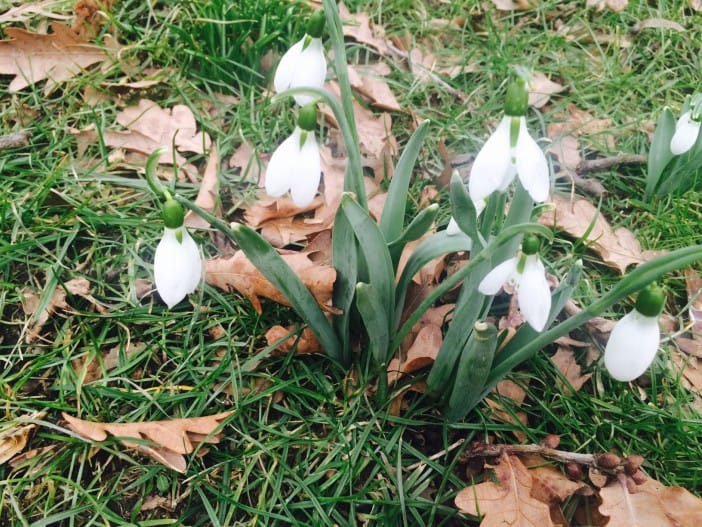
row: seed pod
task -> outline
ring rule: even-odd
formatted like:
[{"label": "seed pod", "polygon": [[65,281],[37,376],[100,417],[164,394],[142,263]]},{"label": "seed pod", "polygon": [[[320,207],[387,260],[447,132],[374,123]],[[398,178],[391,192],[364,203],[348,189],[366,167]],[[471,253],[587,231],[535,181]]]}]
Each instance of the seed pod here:
[{"label": "seed pod", "polygon": [[574,462],[570,462],[566,464],[565,470],[566,469],[567,476],[573,480],[579,480],[583,477],[582,467],[578,464]]},{"label": "seed pod", "polygon": [[624,470],[627,475],[632,475],[639,470],[644,461],[643,457],[639,455],[634,454],[627,457],[624,464]]},{"label": "seed pod", "polygon": [[621,459],[617,455],[610,453],[606,453],[595,456],[595,462],[598,467],[608,469],[613,469],[621,464]]},{"label": "seed pod", "polygon": [[639,470],[635,471],[631,476],[631,479],[638,485],[642,484],[648,479],[644,472],[639,469]]}]

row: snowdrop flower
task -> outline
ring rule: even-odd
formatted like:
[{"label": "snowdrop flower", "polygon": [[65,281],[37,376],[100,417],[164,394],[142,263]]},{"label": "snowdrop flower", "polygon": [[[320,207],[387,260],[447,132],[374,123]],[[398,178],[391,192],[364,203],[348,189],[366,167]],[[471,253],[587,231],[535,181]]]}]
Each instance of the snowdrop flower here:
[{"label": "snowdrop flower", "polygon": [[528,105],[528,93],[523,79],[518,79],[508,87],[505,103],[505,114],[497,128],[479,152],[472,166],[469,184],[469,192],[475,204],[496,191],[505,191],[517,175],[522,184],[534,201],[543,203],[548,197],[550,183],[548,166],[544,153],[528,132],[525,117]]},{"label": "snowdrop flower", "polygon": [[604,358],[605,367],[614,379],[624,382],[631,381],[643,374],[653,361],[658,350],[660,339],[660,332],[658,324],[658,318],[662,310],[665,299],[663,292],[655,282],[639,293],[634,309],[622,318],[615,326],[610,336],[605,349]]},{"label": "snowdrop flower", "polygon": [[298,124],[290,137],[283,141],[271,156],[265,175],[265,188],[268,195],[272,197],[280,197],[289,191],[296,206],[303,208],[311,203],[317,192],[321,176],[321,163],[319,147],[314,134],[314,127],[316,123],[317,115],[316,105],[313,103],[302,108],[299,113]]},{"label": "snowdrop flower", "polygon": [[506,282],[513,284],[517,297],[519,308],[524,318],[531,327],[537,331],[541,331],[545,328],[551,307],[551,295],[550,288],[546,279],[544,266],[538,254],[539,241],[535,235],[527,235],[523,241],[521,254],[498,265],[487,274],[479,284],[478,289],[484,295],[495,295]]},{"label": "snowdrop flower", "polygon": [[[326,76],[327,65],[321,38],[325,20],[323,11],[319,10],[310,17],[305,36],[295,44],[284,54],[279,63],[274,78],[274,89],[279,93],[291,88],[302,87],[323,87]],[[295,95],[294,99],[301,107],[313,101],[314,97],[307,95]]]},{"label": "snowdrop flower", "polygon": [[165,225],[164,234],[157,247],[154,260],[154,277],[157,290],[160,296],[170,309],[189,294],[193,292],[201,280],[202,270],[202,264],[198,247],[183,225],[184,212],[181,205],[168,196],[162,210]]},{"label": "snowdrop flower", "polygon": [[696,120],[692,110],[688,110],[687,112],[683,113],[677,122],[674,134],[671,140],[670,146],[671,152],[675,155],[680,155],[689,151],[695,144],[700,133],[702,115],[698,115]]}]

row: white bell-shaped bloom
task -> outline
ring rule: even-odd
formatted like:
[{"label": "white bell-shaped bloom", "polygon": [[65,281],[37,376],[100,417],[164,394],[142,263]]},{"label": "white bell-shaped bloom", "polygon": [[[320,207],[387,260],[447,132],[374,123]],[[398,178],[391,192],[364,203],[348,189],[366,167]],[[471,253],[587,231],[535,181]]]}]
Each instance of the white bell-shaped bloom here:
[{"label": "white bell-shaped bloom", "polygon": [[196,244],[185,228],[182,226],[178,228],[165,228],[163,236],[156,249],[154,261],[154,275],[156,287],[160,296],[169,308],[177,304],[187,295],[193,292],[201,280],[202,270],[202,264],[200,254]]},{"label": "white bell-shaped bloom", "polygon": [[507,281],[512,284],[516,293],[519,308],[524,318],[535,331],[542,331],[546,324],[551,307],[551,294],[549,285],[547,281],[543,264],[537,254],[521,254],[498,265],[489,272],[479,284],[478,289],[484,295],[495,295]]},{"label": "white bell-shaped bloom", "polygon": [[[291,88],[304,87],[313,87],[320,88],[324,85],[327,69],[327,64],[321,39],[306,35],[284,54],[279,63],[274,78],[275,91],[279,93]],[[312,96],[299,94],[294,96],[295,101],[301,106],[305,106],[314,100]]]},{"label": "white bell-shaped bloom", "polygon": [[272,156],[267,167],[265,177],[265,188],[268,195],[272,197],[280,197],[289,191],[296,206],[303,208],[311,203],[317,192],[321,176],[321,163],[319,147],[313,131],[304,131],[297,125],[291,136],[281,143]]},{"label": "white bell-shaped bloom", "polygon": [[[495,131],[480,150],[473,164],[469,181],[469,191],[474,203],[484,200],[493,192],[506,190],[516,175],[534,201],[543,203],[548,198],[550,183],[548,164],[542,150],[529,134],[525,117],[505,115]],[[514,120],[518,126],[516,143],[512,147],[511,130]]]},{"label": "white bell-shaped bloom", "polygon": [[605,349],[604,358],[605,367],[614,379],[625,382],[634,380],[644,373],[650,365],[655,357],[660,341],[660,333],[657,316],[647,316],[634,309],[622,318],[615,326],[610,336]]},{"label": "white bell-shaped bloom", "polygon": [[701,122],[693,120],[691,111],[687,111],[678,119],[673,137],[672,136],[670,146],[671,152],[675,155],[680,155],[689,151],[695,144],[700,133]]}]

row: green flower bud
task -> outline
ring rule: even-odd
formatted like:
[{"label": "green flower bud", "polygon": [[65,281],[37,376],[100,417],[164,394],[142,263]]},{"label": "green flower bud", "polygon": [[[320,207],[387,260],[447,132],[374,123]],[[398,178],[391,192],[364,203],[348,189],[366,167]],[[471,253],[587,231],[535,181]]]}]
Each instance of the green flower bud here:
[{"label": "green flower bud", "polygon": [[311,103],[301,108],[298,114],[298,125],[302,130],[309,131],[314,131],[317,123],[317,108],[316,103]]},{"label": "green flower bud", "polygon": [[163,204],[161,210],[163,220],[166,227],[174,229],[181,227],[184,222],[184,215],[185,215],[183,207],[176,201],[172,199],[167,199]]},{"label": "green flower bud", "polygon": [[651,317],[658,317],[662,311],[665,303],[665,295],[663,291],[657,283],[653,282],[639,292],[637,298],[634,309],[643,315]]},{"label": "green flower bud", "polygon": [[312,14],[308,20],[306,28],[306,33],[314,38],[321,38],[326,20],[325,17],[324,11],[320,9],[316,11]]},{"label": "green flower bud", "polygon": [[532,233],[525,235],[524,239],[522,243],[522,252],[526,255],[533,255],[538,253],[540,246],[540,242],[538,236]]},{"label": "green flower bud", "polygon": [[507,92],[505,98],[505,103],[504,110],[506,115],[519,117],[526,115],[528,107],[528,93],[525,80],[521,78],[517,78],[508,85]]}]

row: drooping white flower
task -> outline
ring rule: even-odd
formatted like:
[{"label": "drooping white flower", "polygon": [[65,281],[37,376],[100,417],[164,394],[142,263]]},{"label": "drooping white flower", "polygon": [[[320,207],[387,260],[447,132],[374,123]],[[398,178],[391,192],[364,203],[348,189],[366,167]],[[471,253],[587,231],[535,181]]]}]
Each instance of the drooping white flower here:
[{"label": "drooping white flower", "polygon": [[[321,38],[325,20],[323,11],[319,10],[311,15],[305,36],[295,44],[284,54],[279,63],[274,78],[274,89],[279,93],[291,88],[304,87],[312,87],[319,88],[323,87],[327,70],[327,64]],[[304,106],[313,101],[314,97],[307,95],[295,95],[294,99],[300,106]]]},{"label": "drooping white flower", "polygon": [[201,279],[202,271],[202,264],[200,254],[196,244],[183,225],[175,228],[165,227],[163,236],[156,249],[154,261],[154,275],[156,287],[160,296],[169,308],[175,305],[195,290]]},{"label": "drooping white flower", "polygon": [[515,290],[520,311],[529,325],[537,331],[542,331],[546,324],[551,307],[551,294],[549,285],[546,279],[545,268],[532,243],[527,238],[523,244],[523,250],[522,254],[504,261],[490,271],[479,284],[478,289],[484,295],[495,295],[505,283],[511,283]]},{"label": "drooping white flower", "polygon": [[268,195],[272,197],[280,197],[289,191],[296,206],[303,208],[311,203],[317,192],[321,176],[321,163],[319,147],[313,132],[304,130],[297,125],[291,136],[281,143],[272,156],[265,173],[265,188]]},{"label": "drooping white flower", "polygon": [[660,341],[660,330],[657,322],[665,301],[665,297],[659,286],[653,283],[641,291],[637,298],[635,308],[621,319],[615,326],[610,336],[605,349],[604,358],[605,367],[614,379],[624,382],[631,381],[642,375],[654,360]]},{"label": "drooping white flower", "polygon": [[671,152],[675,155],[681,155],[689,151],[695,144],[700,133],[702,122],[693,119],[692,111],[690,110],[681,115],[676,124],[675,132],[671,140],[670,146]]},{"label": "drooping white flower", "polygon": [[[525,117],[505,115],[495,131],[490,137],[479,152],[472,167],[469,183],[469,191],[474,203],[485,199],[494,192],[506,190],[516,175],[534,201],[543,202],[548,198],[550,182],[548,165],[544,153],[528,132]],[[512,141],[516,131],[516,142]]]}]

